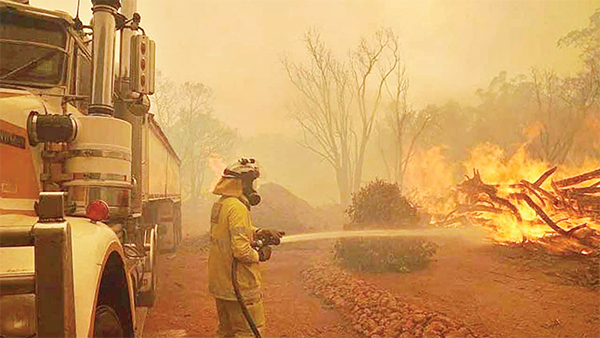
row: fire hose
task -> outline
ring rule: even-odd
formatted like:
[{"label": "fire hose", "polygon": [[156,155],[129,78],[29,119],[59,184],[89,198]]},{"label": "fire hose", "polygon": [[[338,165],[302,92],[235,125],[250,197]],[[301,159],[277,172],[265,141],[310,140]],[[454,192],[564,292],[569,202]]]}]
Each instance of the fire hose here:
[{"label": "fire hose", "polygon": [[[237,270],[239,262],[237,259],[233,258],[232,269],[232,282],[235,295],[237,300],[241,307],[242,312],[255,337],[256,338],[262,338],[262,337],[256,325],[245,304],[241,293],[239,289],[239,284],[237,278]],[[262,237],[252,242],[251,247],[259,252],[264,248],[269,248],[270,245],[280,245],[280,239],[270,236],[265,236],[267,237]],[[280,233],[283,235],[284,233]]]},{"label": "fire hose", "polygon": [[237,272],[238,260],[234,258],[232,266],[232,282],[234,290],[237,300],[241,307],[244,316],[253,333],[256,338],[262,338],[262,337],[258,329],[245,304],[244,303],[243,298],[239,289],[239,285],[237,279]]}]

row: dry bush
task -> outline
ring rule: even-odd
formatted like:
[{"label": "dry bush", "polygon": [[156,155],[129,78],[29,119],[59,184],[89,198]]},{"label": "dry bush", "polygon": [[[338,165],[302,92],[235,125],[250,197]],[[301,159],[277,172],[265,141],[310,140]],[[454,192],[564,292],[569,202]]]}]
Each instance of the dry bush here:
[{"label": "dry bush", "polygon": [[404,272],[408,272],[422,269],[427,266],[432,256],[436,254],[437,244],[422,239],[412,238],[352,238],[338,241],[335,247],[335,257],[338,263],[346,268],[362,271],[383,272],[381,271]]},{"label": "dry bush", "polygon": [[346,212],[349,216],[352,222],[346,228],[372,228],[376,223],[379,228],[384,227],[393,228],[408,227],[415,224],[417,220],[417,209],[406,197],[402,196],[399,187],[397,183],[391,183],[380,179],[376,179],[360,189],[357,193],[353,194],[352,201]]},{"label": "dry bush", "polygon": [[[436,253],[437,245],[424,239],[414,238],[387,238],[360,238],[342,239],[337,242],[335,248],[335,259],[342,267],[363,271],[378,271],[407,272],[421,269],[427,266],[431,257]],[[418,224],[418,218],[417,208],[405,197],[401,193],[397,184],[377,179],[360,189],[352,198],[352,203],[347,211],[352,222],[345,226],[345,230],[370,229],[397,229],[413,227]]]}]

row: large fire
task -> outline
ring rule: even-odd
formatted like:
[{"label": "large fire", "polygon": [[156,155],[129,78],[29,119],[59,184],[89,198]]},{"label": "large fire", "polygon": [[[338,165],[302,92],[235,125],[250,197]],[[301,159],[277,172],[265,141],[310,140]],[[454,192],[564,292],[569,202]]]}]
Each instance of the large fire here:
[{"label": "large fire", "polygon": [[226,165],[221,155],[215,153],[211,153],[208,159],[208,166],[211,170],[214,176],[213,180],[210,186],[209,191],[213,191],[218,182],[222,175]]},{"label": "large fire", "polygon": [[[579,166],[569,166],[553,167],[547,163],[529,158],[524,145],[512,156],[508,157],[501,147],[490,144],[481,144],[472,150],[469,158],[462,163],[465,172],[470,173],[463,182],[448,189],[450,167],[444,167],[444,162],[439,149],[431,150],[421,155],[421,161],[429,164],[427,171],[429,178],[439,172],[447,181],[440,182],[424,180],[417,185],[417,189],[422,191],[421,196],[427,196],[420,201],[423,206],[434,214],[433,222],[438,225],[453,226],[460,224],[483,226],[491,230],[491,237],[496,241],[502,243],[534,243],[552,251],[588,254],[600,250],[600,168],[597,162],[589,161]],[[408,177],[414,183],[415,177],[409,172]]]}]

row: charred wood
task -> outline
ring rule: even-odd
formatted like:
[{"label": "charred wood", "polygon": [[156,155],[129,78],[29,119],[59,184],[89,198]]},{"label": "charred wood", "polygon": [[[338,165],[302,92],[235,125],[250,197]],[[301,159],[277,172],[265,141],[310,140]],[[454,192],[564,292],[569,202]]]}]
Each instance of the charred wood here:
[{"label": "charred wood", "polygon": [[550,176],[557,170],[557,168],[556,166],[552,168],[543,173],[533,184],[533,185],[537,187],[541,187],[541,186],[547,179]]},{"label": "charred wood", "polygon": [[569,233],[560,227],[544,212],[542,208],[535,203],[528,195],[524,194],[519,194],[519,198],[523,199],[536,213],[543,221],[555,231],[560,234],[567,237]]},{"label": "charred wood", "polygon": [[572,177],[560,180],[554,182],[557,187],[563,187],[575,185],[589,180],[594,179],[600,178],[600,169],[596,169],[596,170],[586,173]]},{"label": "charred wood", "polygon": [[442,222],[446,222],[450,217],[451,216],[456,213],[475,212],[481,212],[502,213],[503,210],[495,207],[493,206],[481,205],[465,204],[461,204],[449,213],[446,216]]},{"label": "charred wood", "polygon": [[479,171],[474,168],[474,174],[472,178],[467,176],[465,181],[458,186],[458,190],[464,192],[467,196],[467,202],[473,204],[481,201],[481,195],[483,194],[489,197],[490,201],[506,208],[512,213],[519,222],[521,222],[522,218],[517,208],[508,200],[497,196],[498,188],[495,186],[484,183],[481,178]]},{"label": "charred wood", "polygon": [[567,197],[571,198],[575,197],[579,195],[588,194],[593,194],[600,193],[600,187],[598,186],[589,186],[591,187],[574,188],[570,188],[562,189],[562,190]]},{"label": "charred wood", "polygon": [[536,190],[536,188],[542,190],[542,193],[546,192],[544,193],[548,194],[544,196],[551,198],[549,199],[554,200],[553,196],[544,190],[533,184],[525,180],[520,181],[522,185],[523,186],[533,194],[536,196],[542,205],[543,206],[547,205],[540,195]]},{"label": "charred wood", "polygon": [[522,218],[520,213],[516,207],[509,201],[506,199],[493,195],[489,195],[492,201],[493,201],[509,209],[516,219],[520,222],[522,221]]}]

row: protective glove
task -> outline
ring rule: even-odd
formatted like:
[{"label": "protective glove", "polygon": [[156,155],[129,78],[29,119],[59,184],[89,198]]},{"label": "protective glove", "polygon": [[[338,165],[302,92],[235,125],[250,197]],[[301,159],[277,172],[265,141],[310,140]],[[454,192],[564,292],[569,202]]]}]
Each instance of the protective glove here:
[{"label": "protective glove", "polygon": [[268,246],[264,246],[260,248],[258,252],[259,254],[259,261],[263,262],[269,260],[270,258],[272,253],[272,249]]},{"label": "protective glove", "polygon": [[267,245],[279,245],[281,241],[280,239],[285,235],[284,231],[273,230],[269,229],[258,229],[255,234],[256,238],[257,239],[261,240]]}]

